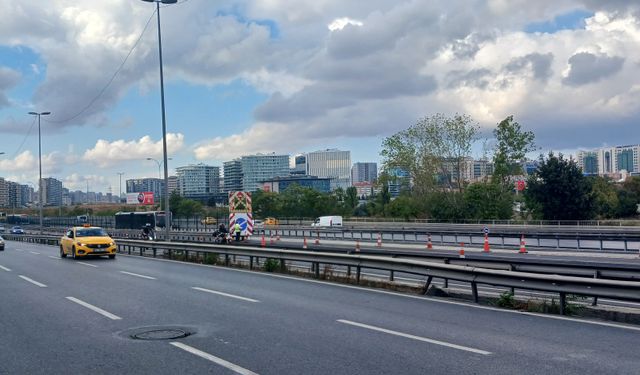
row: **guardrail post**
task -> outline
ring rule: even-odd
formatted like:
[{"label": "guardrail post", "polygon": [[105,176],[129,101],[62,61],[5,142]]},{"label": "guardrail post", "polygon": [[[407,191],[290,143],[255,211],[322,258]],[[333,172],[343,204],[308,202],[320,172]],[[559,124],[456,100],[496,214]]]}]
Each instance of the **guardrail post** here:
[{"label": "guardrail post", "polygon": [[320,278],[320,264],[316,262],[315,264],[314,262],[315,272],[315,278],[318,279]]},{"label": "guardrail post", "polygon": [[358,284],[360,283],[361,273],[361,268],[362,267],[358,266],[356,268],[356,283]]},{"label": "guardrail post", "polygon": [[286,263],[285,259],[280,259],[280,270],[282,273],[286,272]]},{"label": "guardrail post", "polygon": [[[515,288],[513,287],[511,287],[510,290],[511,295],[514,296],[515,294]],[[510,264],[509,267],[510,267],[510,271],[515,271],[516,269],[514,265],[512,264]]]},{"label": "guardrail post", "polygon": [[189,252],[190,251],[186,250],[184,252],[185,257],[185,261],[187,261],[188,263],[189,259]]},{"label": "guardrail post", "polygon": [[627,239],[624,239],[624,250],[625,252],[628,251],[628,244]]},{"label": "guardrail post", "polygon": [[424,293],[422,294],[426,295],[427,294],[433,278],[432,276],[428,276],[427,280],[424,287]]},{"label": "guardrail post", "polygon": [[565,308],[566,310],[566,293],[562,292],[559,293],[560,297],[560,314],[562,315],[566,315],[565,312],[566,314]]},{"label": "guardrail post", "polygon": [[351,275],[351,266],[347,266],[347,276],[350,277]]},{"label": "guardrail post", "polygon": [[477,287],[477,283],[475,282],[471,282],[471,285],[474,302],[477,303],[479,302],[478,291]]},{"label": "guardrail post", "polygon": [[229,267],[227,266],[229,266],[229,255],[227,254],[225,254],[225,266]]},{"label": "guardrail post", "polygon": [[253,270],[253,264],[254,258],[255,257],[251,256],[249,258],[249,269],[252,270]]},{"label": "guardrail post", "polygon": [[156,247],[153,247],[153,256],[155,259],[157,255],[157,251]]},{"label": "guardrail post", "polygon": [[130,245],[127,246],[128,250],[128,255],[131,255],[132,246]]},{"label": "guardrail post", "polygon": [[[596,296],[593,297],[592,306],[597,306],[598,297]],[[598,279],[599,277],[599,271],[596,270],[594,273],[594,279]]]},{"label": "guardrail post", "polygon": [[393,282],[394,280],[394,272],[392,269],[390,272],[389,281]]},{"label": "guardrail post", "polygon": [[560,238],[558,237],[556,237],[557,243],[556,248],[559,249],[560,247]]},{"label": "guardrail post", "polygon": [[[448,288],[448,280],[446,277],[444,280],[443,288]],[[444,264],[450,264],[450,260],[449,259],[445,259],[444,262]]]},{"label": "guardrail post", "polygon": [[603,248],[603,239],[600,239],[599,242],[599,250],[601,250],[602,252]]},{"label": "guardrail post", "polygon": [[577,250],[580,250],[580,239],[581,238],[577,237]]}]

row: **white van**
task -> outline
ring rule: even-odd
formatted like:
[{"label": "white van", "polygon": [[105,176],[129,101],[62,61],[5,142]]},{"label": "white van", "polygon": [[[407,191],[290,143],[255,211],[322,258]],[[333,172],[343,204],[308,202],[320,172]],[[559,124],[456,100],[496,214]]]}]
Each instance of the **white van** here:
[{"label": "white van", "polygon": [[343,220],[342,216],[321,216],[323,217],[316,218],[314,222],[310,226],[317,227],[342,227],[343,221]]}]

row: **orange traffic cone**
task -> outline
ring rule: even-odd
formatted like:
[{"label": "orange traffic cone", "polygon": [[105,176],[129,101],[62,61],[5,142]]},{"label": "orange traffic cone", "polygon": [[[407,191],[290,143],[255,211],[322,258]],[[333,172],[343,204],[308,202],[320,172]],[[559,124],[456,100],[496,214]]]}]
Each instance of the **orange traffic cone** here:
[{"label": "orange traffic cone", "polygon": [[488,234],[485,234],[484,241],[484,249],[483,247],[484,252],[490,252],[489,240],[488,239]]},{"label": "orange traffic cone", "polygon": [[315,240],[315,245],[319,245],[320,244],[319,233],[318,231],[317,233],[317,238]]},{"label": "orange traffic cone", "polygon": [[524,235],[522,235],[520,244],[520,248],[519,253],[522,254],[526,254],[527,252],[525,245],[525,242]]},{"label": "orange traffic cone", "polygon": [[266,243],[264,234],[263,233],[261,240],[261,247],[266,247]]},{"label": "orange traffic cone", "polygon": [[382,246],[382,242],[381,235],[380,233],[378,236],[377,242],[377,246],[380,247]]},{"label": "orange traffic cone", "polygon": [[307,247],[307,240],[305,236],[304,238],[303,245],[303,249],[305,249],[306,251]]},{"label": "orange traffic cone", "polygon": [[426,248],[428,249],[432,249],[433,247],[431,237],[431,235],[428,235],[428,240]]},{"label": "orange traffic cone", "polygon": [[358,252],[359,254],[360,250],[360,244],[358,239],[356,242],[355,252]]},{"label": "orange traffic cone", "polygon": [[460,247],[459,254],[459,258],[465,258],[465,256],[464,243],[460,243],[461,249]]}]

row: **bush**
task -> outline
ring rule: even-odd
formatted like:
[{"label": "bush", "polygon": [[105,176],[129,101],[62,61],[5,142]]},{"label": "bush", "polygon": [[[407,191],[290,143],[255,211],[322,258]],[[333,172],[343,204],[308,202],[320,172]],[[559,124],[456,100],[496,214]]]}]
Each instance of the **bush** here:
[{"label": "bush", "polygon": [[218,263],[219,259],[219,255],[217,254],[210,253],[206,253],[204,257],[203,263],[205,264],[214,265]]},{"label": "bush", "polygon": [[503,308],[513,309],[517,308],[517,303],[514,298],[514,295],[510,292],[505,292],[500,295],[500,296],[498,300],[496,301],[496,305]]},{"label": "bush", "polygon": [[272,272],[276,271],[279,267],[280,265],[280,261],[276,259],[270,258],[269,258],[264,262],[263,267],[263,269],[267,272]]}]

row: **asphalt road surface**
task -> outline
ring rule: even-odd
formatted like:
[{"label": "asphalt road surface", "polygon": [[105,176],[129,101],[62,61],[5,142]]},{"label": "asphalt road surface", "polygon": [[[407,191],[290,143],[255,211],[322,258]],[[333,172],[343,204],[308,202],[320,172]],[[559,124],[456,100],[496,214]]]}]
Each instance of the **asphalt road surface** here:
[{"label": "asphalt road surface", "polygon": [[[99,259],[80,261],[59,258],[57,248],[9,241],[5,252],[0,252],[0,374],[235,374],[605,374],[637,374],[640,368],[637,350],[640,339],[640,327],[497,310],[492,308],[283,276],[119,255],[115,260]],[[130,335],[160,337],[181,331],[191,333],[188,337],[163,340],[133,340]]]}]

